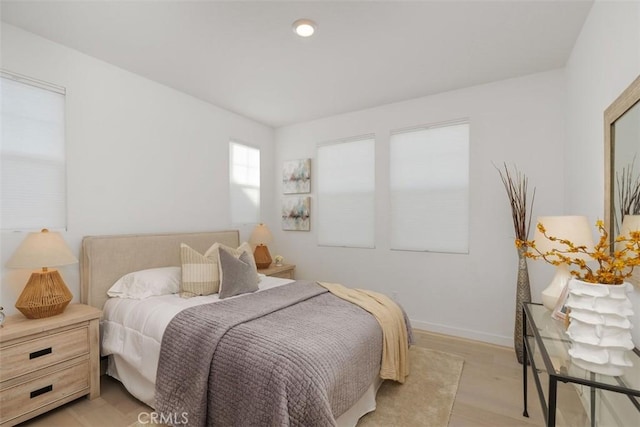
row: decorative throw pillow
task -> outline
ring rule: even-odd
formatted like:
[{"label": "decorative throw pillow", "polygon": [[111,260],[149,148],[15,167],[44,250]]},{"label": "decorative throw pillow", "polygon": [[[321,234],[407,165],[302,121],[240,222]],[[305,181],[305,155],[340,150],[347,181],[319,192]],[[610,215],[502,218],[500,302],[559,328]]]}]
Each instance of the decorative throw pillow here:
[{"label": "decorative throw pillow", "polygon": [[117,280],[107,293],[109,297],[114,297],[136,299],[142,299],[153,296],[173,294],[179,292],[181,279],[181,267],[163,267],[159,268],[147,269],[129,273]]},{"label": "decorative throw pillow", "polygon": [[[236,258],[240,258],[241,254],[246,253],[248,257],[248,260],[254,272],[256,284],[261,280],[257,272],[257,268],[253,254],[252,249],[248,242],[243,242],[239,247],[235,249],[218,243],[214,244],[217,251],[220,247],[225,250]],[[223,279],[224,273],[220,267],[219,277],[221,281]]]},{"label": "decorative throw pillow", "polygon": [[219,289],[220,282],[218,262],[218,244],[216,243],[207,250],[204,255],[198,252],[185,244],[181,244],[182,283],[180,296],[186,298],[201,295],[207,295],[217,293]]},{"label": "decorative throw pillow", "polygon": [[223,273],[220,284],[219,294],[219,298],[222,299],[241,294],[246,293],[254,292],[258,290],[255,267],[251,265],[251,260],[246,252],[242,252],[239,258],[236,257],[223,248],[219,249],[219,256],[220,268]]}]

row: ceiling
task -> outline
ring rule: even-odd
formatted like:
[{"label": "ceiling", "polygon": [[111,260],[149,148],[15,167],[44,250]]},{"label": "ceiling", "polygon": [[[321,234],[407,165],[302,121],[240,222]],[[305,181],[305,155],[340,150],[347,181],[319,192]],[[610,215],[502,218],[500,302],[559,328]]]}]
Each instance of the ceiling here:
[{"label": "ceiling", "polygon": [[[247,2],[243,1],[20,1],[2,0],[1,18],[6,22],[270,126],[276,127],[489,82],[564,67],[593,1],[580,0],[558,1],[388,1],[384,2],[344,1]],[[291,25],[297,18],[311,18],[319,25],[315,36],[304,40],[293,33]]]}]

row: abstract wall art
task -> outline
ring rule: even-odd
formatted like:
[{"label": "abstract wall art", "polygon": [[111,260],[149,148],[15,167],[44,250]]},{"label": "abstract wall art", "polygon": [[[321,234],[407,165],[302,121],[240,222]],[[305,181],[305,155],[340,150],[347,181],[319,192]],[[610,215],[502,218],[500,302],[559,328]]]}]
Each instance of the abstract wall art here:
[{"label": "abstract wall art", "polygon": [[283,172],[283,194],[309,193],[311,190],[311,159],[300,159],[296,160],[284,161]]},{"label": "abstract wall art", "polygon": [[310,197],[308,196],[293,197],[284,197],[282,203],[282,229],[288,231],[310,231]]}]

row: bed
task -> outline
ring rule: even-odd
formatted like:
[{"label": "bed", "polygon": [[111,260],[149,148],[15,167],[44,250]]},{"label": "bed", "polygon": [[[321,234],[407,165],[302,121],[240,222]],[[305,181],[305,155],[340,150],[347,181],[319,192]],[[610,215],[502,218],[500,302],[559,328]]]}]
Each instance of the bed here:
[{"label": "bed", "polygon": [[[132,395],[152,407],[161,406],[164,413],[178,417],[185,410],[181,407],[172,408],[172,398],[156,401],[156,387],[172,381],[179,383],[183,375],[189,376],[197,367],[182,368],[180,360],[169,361],[167,338],[180,322],[196,324],[186,313],[212,311],[207,307],[221,307],[242,312],[245,306],[266,306],[264,300],[279,301],[292,293],[298,293],[298,302],[269,316],[254,321],[259,329],[251,335],[240,327],[232,327],[217,347],[205,380],[207,401],[214,401],[213,395],[230,395],[223,406],[239,405],[244,398],[249,404],[235,409],[245,416],[247,411],[257,412],[252,420],[267,420],[257,404],[255,382],[262,383],[265,389],[281,390],[282,395],[298,393],[300,387],[296,382],[309,376],[307,370],[283,381],[276,373],[284,361],[290,364],[309,365],[308,372],[324,369],[325,362],[307,363],[309,357],[294,349],[283,358],[276,340],[266,341],[260,338],[276,325],[313,322],[313,311],[339,310],[329,316],[339,317],[343,311],[358,311],[357,317],[362,310],[343,300],[344,307],[324,306],[331,297],[316,289],[315,283],[306,283],[271,277],[261,277],[257,292],[225,299],[219,304],[217,294],[184,299],[175,294],[155,296],[140,300],[107,297],[107,291],[115,282],[126,274],[148,269],[181,265],[179,246],[184,243],[202,254],[215,242],[234,248],[240,246],[238,230],[214,232],[105,236],[88,236],[83,239],[81,262],[81,302],[103,309],[101,333],[102,354],[108,357],[108,374],[121,381]],[[309,392],[322,394],[326,401],[319,403],[329,415],[314,423],[320,425],[354,426],[361,416],[375,409],[375,394],[381,382],[379,377],[382,334],[378,328],[372,328],[369,315],[353,323],[365,322],[367,332],[356,339],[346,338],[337,344],[322,341],[321,332],[313,340],[319,342],[313,351],[325,353],[325,348],[338,346],[331,357],[344,358],[349,367],[345,372],[327,374],[331,384],[312,379],[312,386],[304,385],[303,389],[323,389]],[[235,357],[233,351],[248,365],[264,365],[263,372],[243,377],[245,368],[223,367],[225,351],[227,359]],[[201,357],[198,352],[205,346],[201,343],[179,356],[186,360],[190,354],[196,364]],[[285,419],[281,417],[269,419],[271,424],[306,424],[298,418]],[[314,397],[308,401],[285,404],[285,411],[293,412],[295,406],[315,406]],[[211,424],[218,409],[209,405],[209,418],[199,419],[195,424]],[[326,335],[342,336],[351,333],[349,327],[342,327]],[[349,360],[351,351],[359,351],[358,363]],[[192,392],[178,383],[178,394]],[[294,335],[284,339],[299,342],[304,338]],[[230,348],[228,343],[239,341],[241,348]],[[259,347],[260,355],[253,355],[250,346]],[[173,344],[177,352],[187,341]],[[341,396],[348,388],[352,396],[347,399]],[[313,347],[313,342],[300,343],[303,348]],[[196,340],[204,333],[199,331],[191,333]],[[243,417],[244,421],[234,420],[233,424],[252,423]],[[214,391],[216,384],[222,384],[226,388]],[[263,412],[273,412],[275,408],[266,408]],[[160,395],[166,394],[163,388],[158,388]],[[174,419],[174,424],[180,424],[181,419]],[[225,322],[229,315],[225,315],[220,321]],[[242,341],[239,337],[251,337]]]}]

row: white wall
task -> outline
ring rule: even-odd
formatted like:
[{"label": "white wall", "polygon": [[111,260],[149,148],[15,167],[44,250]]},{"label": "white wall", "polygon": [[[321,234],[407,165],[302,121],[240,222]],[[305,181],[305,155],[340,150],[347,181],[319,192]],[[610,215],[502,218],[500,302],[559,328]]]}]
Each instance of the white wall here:
[{"label": "white wall", "polygon": [[[617,2],[606,1],[595,3],[583,27],[566,67],[567,106],[565,112],[567,119],[567,140],[565,146],[565,210],[587,215],[593,223],[604,215],[604,111],[640,73],[640,2]],[[634,327],[632,331],[635,345],[640,347],[640,288],[636,287],[631,296],[636,314],[633,319]]]},{"label": "white wall", "polygon": [[[217,230],[232,228],[228,210],[228,141],[232,138],[260,148],[262,163],[262,212],[272,212],[275,207],[273,200],[273,129],[232,113],[78,52],[3,23],[1,52],[3,69],[67,87],[66,118],[68,205],[68,230],[62,234],[77,256],[83,235]],[[2,267],[1,305],[10,313],[30,273],[24,270],[10,270]],[[2,266],[22,240],[25,233],[4,233],[0,237]],[[78,265],[60,268],[76,302],[79,297],[79,275]],[[251,227],[242,227],[242,237],[247,238]]]},{"label": "white wall", "polygon": [[[371,133],[376,135],[376,249],[362,249],[318,247],[314,228],[309,232],[285,232],[276,227],[271,252],[281,254],[297,265],[297,277],[341,282],[349,286],[366,287],[391,294],[395,292],[417,327],[511,346],[514,320],[517,256],[513,241],[514,236],[508,202],[497,172],[491,163],[513,162],[529,176],[531,185],[537,186],[535,212],[562,214],[563,207],[564,77],[562,70],[548,72],[336,116],[276,129],[276,194],[282,194],[279,172],[284,160],[315,157],[318,142]],[[394,129],[458,119],[469,118],[471,131],[470,158],[470,253],[466,255],[389,251],[389,211],[388,166],[389,132]],[[530,261],[533,299],[540,302],[540,293],[551,278],[554,268]],[[313,179],[317,179],[312,162],[312,225],[315,219]],[[279,221],[279,209],[276,205],[272,221]]]},{"label": "white wall", "polygon": [[[534,214],[587,214],[593,222],[603,214],[603,111],[640,71],[640,2],[596,2],[565,69],[455,91],[281,128],[275,134],[271,129],[108,64],[3,23],[2,28],[2,68],[67,87],[68,231],[63,234],[77,255],[82,236],[92,234],[204,230],[228,228],[227,143],[230,137],[262,148],[263,213],[276,238],[270,249],[298,265],[298,277],[338,281],[397,294],[417,327],[511,345],[515,293],[516,259],[510,215],[504,191],[491,163],[514,162],[538,189]],[[388,138],[392,129],[465,117],[471,120],[471,214],[469,255],[457,255],[390,251],[388,239]],[[280,231],[279,223],[281,184],[280,169],[284,160],[315,156],[317,142],[374,132],[376,136],[377,161],[376,226],[376,250],[318,247],[314,228],[310,233]],[[2,268],[1,303],[9,313],[30,272]],[[540,301],[540,294],[554,270],[542,262],[530,262],[533,300]],[[0,237],[0,261],[4,264],[25,234],[3,233]],[[70,288],[78,300],[78,266],[61,269]],[[636,315],[636,342],[640,329]],[[636,314],[640,312],[636,291]],[[251,229],[244,227],[243,238]]]}]

